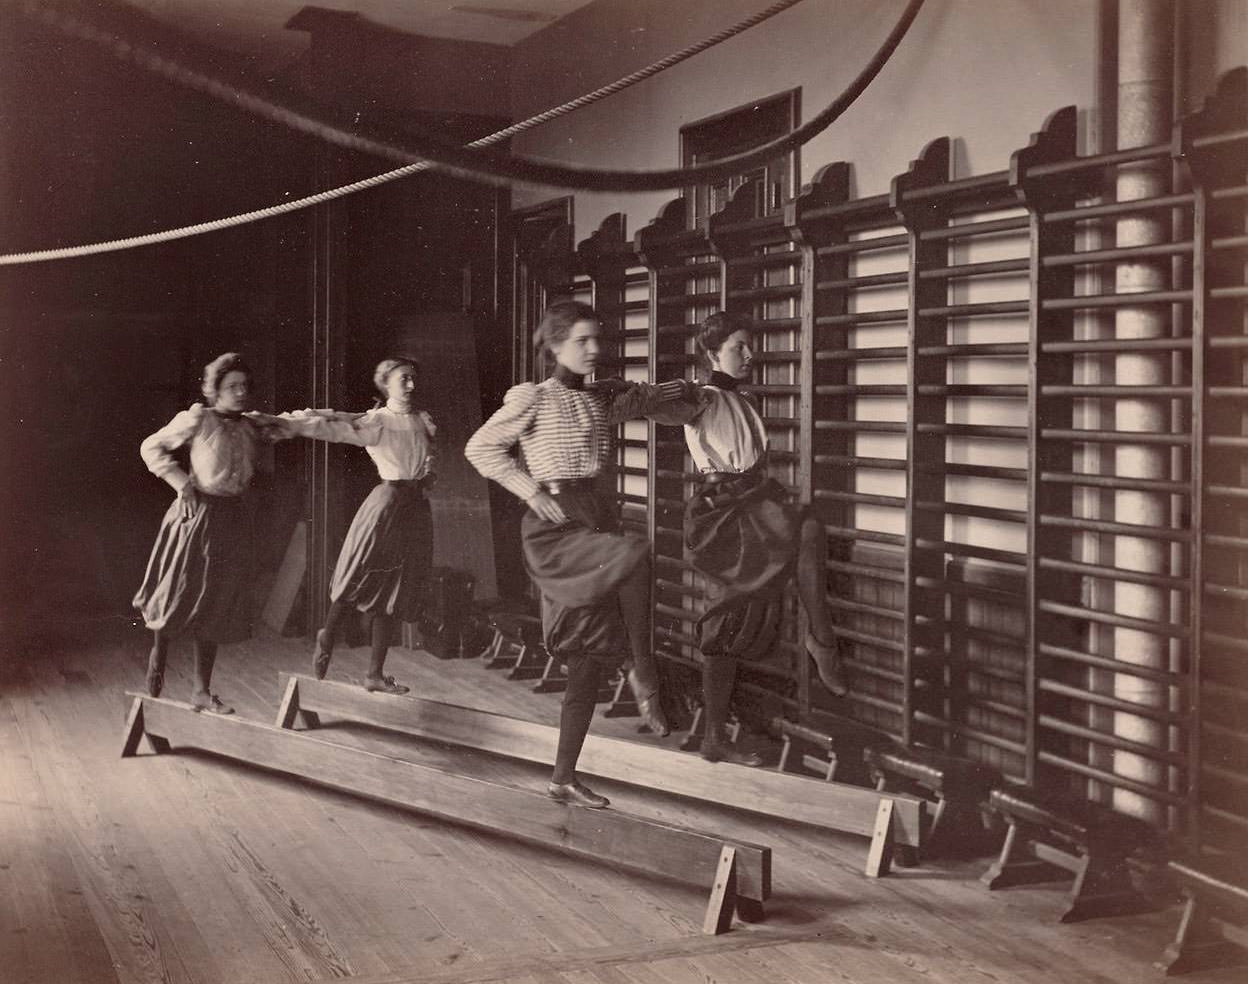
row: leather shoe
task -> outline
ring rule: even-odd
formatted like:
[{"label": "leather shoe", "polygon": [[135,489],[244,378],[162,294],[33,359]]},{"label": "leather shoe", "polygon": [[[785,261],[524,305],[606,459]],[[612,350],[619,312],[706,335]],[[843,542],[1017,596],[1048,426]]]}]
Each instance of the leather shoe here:
[{"label": "leather shoe", "polygon": [[549,782],[547,789],[547,796],[557,801],[581,806],[594,809],[604,808],[610,804],[608,798],[597,794],[578,781],[566,783]]},{"label": "leather shoe", "polygon": [[393,676],[383,676],[379,678],[367,677],[363,688],[368,692],[401,695],[408,693],[411,688],[397,683]]},{"label": "leather shoe", "polygon": [[637,701],[638,708],[643,724],[653,732],[661,737],[667,737],[671,732],[671,728],[662,709],[660,697],[657,692]]},{"label": "leather shoe", "polygon": [[834,696],[845,697],[849,691],[844,668],[840,659],[838,647],[834,644],[828,645],[819,642],[812,633],[807,632],[805,643],[806,650],[816,667],[821,682]]},{"label": "leather shoe", "polygon": [[672,732],[663,710],[659,691],[655,683],[645,686],[637,670],[633,669],[628,672],[628,682],[636,701],[643,725],[656,734],[664,738]]},{"label": "leather shoe", "polygon": [[756,752],[739,750],[734,744],[722,741],[718,742],[704,740],[700,749],[701,756],[711,762],[723,762],[750,767],[760,767],[763,763],[763,759]]}]

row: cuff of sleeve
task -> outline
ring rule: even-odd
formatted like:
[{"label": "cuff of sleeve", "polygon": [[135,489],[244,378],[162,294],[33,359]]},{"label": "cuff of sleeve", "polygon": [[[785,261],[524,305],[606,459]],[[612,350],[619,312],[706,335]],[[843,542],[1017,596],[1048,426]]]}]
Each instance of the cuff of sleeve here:
[{"label": "cuff of sleeve", "polygon": [[543,489],[541,485],[529,475],[520,473],[510,476],[501,484],[523,501],[526,502]]}]

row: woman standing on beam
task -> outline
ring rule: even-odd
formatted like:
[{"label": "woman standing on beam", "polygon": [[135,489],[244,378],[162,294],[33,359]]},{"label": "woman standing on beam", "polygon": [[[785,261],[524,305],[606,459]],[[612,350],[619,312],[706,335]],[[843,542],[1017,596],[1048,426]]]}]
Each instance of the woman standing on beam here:
[{"label": "woman standing on beam", "polygon": [[575,766],[590,723],[603,674],[629,653],[629,680],[646,725],[662,736],[671,731],[661,711],[657,667],[650,646],[650,551],[645,539],[620,532],[613,508],[593,493],[593,480],[607,463],[613,428],[624,420],[661,416],[664,405],[683,396],[685,386],[680,380],[662,386],[613,380],[586,384],[599,356],[599,323],[595,311],[586,304],[566,299],[550,305],[541,320],[534,339],[556,362],[553,375],[540,384],[526,383],[510,388],[501,407],[468,441],[464,454],[481,474],[498,482],[529,505],[520,526],[526,567],[541,593],[543,630],[548,650],[568,664],[568,682],[562,706],[556,763],[547,793],[553,798],[599,809],[609,802],[576,780]]},{"label": "woman standing on beam", "polygon": [[[192,406],[142,442],[139,452],[150,471],[165,480],[178,494],[164,515],[142,582],[132,603],[154,635],[145,684],[152,697],[161,695],[170,638],[188,632],[194,639],[194,678],[191,701],[198,711],[229,715],[234,709],[209,691],[218,643],[241,641],[250,636],[253,512],[248,490],[255,472],[261,444],[286,436],[283,430],[263,427],[244,416],[250,398],[251,370],[237,353],[224,353],[205,367],[201,388],[205,403]],[[189,473],[174,458],[175,450],[189,445]]]},{"label": "woman standing on beam", "polygon": [[707,606],[698,623],[707,727],[700,754],[710,760],[758,766],[761,760],[753,753],[740,751],[727,740],[725,729],[739,659],[766,655],[777,641],[781,591],[793,575],[810,625],[804,643],[825,687],[837,697],[847,693],[826,598],[826,544],[823,526],[815,516],[794,506],[782,486],[767,474],[767,431],[754,399],[737,388],[750,377],[755,359],[749,321],[726,313],[715,313],[696,329],[695,343],[710,370],[709,383],[696,389],[697,410],[685,424],[686,443],[701,481],[685,507],[684,541],[692,565],[707,578]]},{"label": "woman standing on beam", "polygon": [[417,363],[409,358],[388,358],[377,365],[372,381],[382,398],[372,410],[362,413],[341,413],[330,410],[306,410],[274,417],[253,413],[255,419],[276,425],[302,437],[363,446],[377,468],[380,480],[356,512],[339,553],[330,586],[331,602],[324,627],[317,632],[312,671],[318,680],[326,676],[341,623],[353,609],[364,614],[369,623],[372,650],[364,685],[367,691],[401,695],[410,689],[383,672],[394,620],[415,620],[432,557],[432,512],[425,494],[433,479],[435,425],[427,412],[416,407]]}]

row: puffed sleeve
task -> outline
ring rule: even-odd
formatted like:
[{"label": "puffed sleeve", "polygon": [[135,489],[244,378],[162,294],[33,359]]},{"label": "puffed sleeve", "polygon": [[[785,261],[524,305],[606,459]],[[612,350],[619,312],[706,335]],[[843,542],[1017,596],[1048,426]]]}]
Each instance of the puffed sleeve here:
[{"label": "puffed sleeve", "polygon": [[420,410],[419,416],[424,426],[427,436],[427,448],[426,457],[428,464],[428,472],[432,473],[436,468],[439,446],[437,435],[437,427],[428,411]]},{"label": "puffed sleeve", "polygon": [[541,491],[541,486],[520,465],[514,450],[520,437],[532,424],[536,414],[538,394],[536,384],[523,383],[511,388],[504,397],[503,406],[490,417],[469,439],[464,450],[465,457],[485,477],[495,481],[525,502]]},{"label": "puffed sleeve", "polygon": [[195,404],[188,409],[180,412],[165,426],[144,440],[140,446],[140,455],[150,471],[167,482],[178,492],[191,480],[191,476],[179,466],[172,452],[190,442],[201,426],[204,415],[204,405]]},{"label": "puffed sleeve", "polygon": [[691,384],[682,378],[657,384],[643,383],[625,383],[622,389],[617,381],[614,386],[608,416],[610,424],[617,424],[627,420],[648,417],[660,423],[676,425],[686,423],[701,411],[701,406],[690,397]]}]

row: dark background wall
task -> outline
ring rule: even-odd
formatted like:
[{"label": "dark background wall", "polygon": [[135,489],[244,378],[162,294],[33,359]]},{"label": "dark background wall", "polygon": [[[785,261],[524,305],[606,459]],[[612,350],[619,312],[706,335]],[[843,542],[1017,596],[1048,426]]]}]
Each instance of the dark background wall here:
[{"label": "dark background wall", "polygon": [[[240,350],[257,370],[256,406],[279,409],[307,406],[313,394],[311,333],[318,307],[333,304],[343,344],[319,370],[330,375],[346,410],[371,406],[371,366],[390,350],[420,311],[467,311],[475,334],[488,341],[497,318],[494,259],[498,207],[506,198],[491,190],[429,173],[356,196],[334,206],[333,278],[327,281],[315,209],[203,236],[99,256],[0,269],[0,628],[104,631],[132,626],[129,602],[171,490],[147,472],[137,453],[140,440],[197,399],[201,367],[221,351]],[[320,144],[125,65],[96,48],[6,13],[0,25],[0,253],[141,234],[254,209],[389,169],[393,165],[352,155],[329,155]],[[313,35],[300,82],[340,118],[385,119],[391,128],[429,124],[464,140],[496,128],[501,121],[465,112],[464,98],[485,99],[489,85],[456,86],[454,64],[477,79],[487,45],[438,52],[441,42],[378,33],[355,18],[304,25]],[[294,441],[274,451],[275,474],[257,483],[269,535],[261,545],[269,568],[275,566],[295,521],[309,514],[307,447]],[[419,82],[409,71],[415,48],[438,70],[442,88],[407,101],[395,79]],[[223,74],[238,70],[225,58],[155,33],[174,55]],[[372,469],[358,449],[334,449],[333,472],[366,486]],[[339,536],[358,497],[354,487],[331,518],[328,537]],[[486,364],[485,376],[504,380],[509,370]],[[372,73],[353,71],[367,51]]]}]

